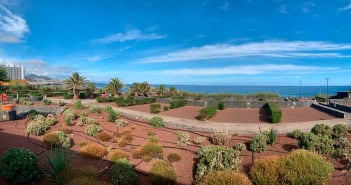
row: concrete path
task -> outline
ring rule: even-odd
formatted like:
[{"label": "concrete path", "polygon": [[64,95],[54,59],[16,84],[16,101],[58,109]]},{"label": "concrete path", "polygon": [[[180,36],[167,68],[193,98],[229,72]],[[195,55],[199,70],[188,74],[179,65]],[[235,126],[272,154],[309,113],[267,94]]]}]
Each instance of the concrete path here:
[{"label": "concrete path", "polygon": [[[339,119],[325,120],[305,122],[289,123],[272,124],[266,123],[228,123],[218,122],[200,121],[159,115],[121,108],[113,106],[113,109],[122,113],[123,116],[131,120],[147,122],[154,116],[159,116],[163,118],[167,127],[176,128],[195,131],[206,132],[223,131],[227,131],[233,134],[235,133],[246,134],[253,134],[258,133],[261,131],[270,130],[271,128],[275,129],[279,133],[287,133],[292,131],[296,129],[300,129],[302,131],[309,131],[314,125],[323,123],[332,127],[337,124],[343,124],[351,127],[351,118]],[[95,106],[103,108],[107,104],[101,103],[97,103],[95,99],[84,99],[86,100],[81,100],[83,104],[90,106]],[[67,100],[50,98],[51,101],[56,102],[60,100],[70,104],[74,101],[72,100]]]}]

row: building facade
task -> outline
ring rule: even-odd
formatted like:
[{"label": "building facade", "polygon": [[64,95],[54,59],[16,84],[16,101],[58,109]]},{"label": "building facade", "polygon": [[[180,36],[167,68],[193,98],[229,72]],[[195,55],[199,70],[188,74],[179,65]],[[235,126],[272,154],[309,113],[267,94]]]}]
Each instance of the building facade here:
[{"label": "building facade", "polygon": [[7,73],[7,77],[8,75],[9,80],[24,80],[24,75],[25,77],[24,71],[24,67],[19,65],[3,65],[3,66],[5,69]]}]

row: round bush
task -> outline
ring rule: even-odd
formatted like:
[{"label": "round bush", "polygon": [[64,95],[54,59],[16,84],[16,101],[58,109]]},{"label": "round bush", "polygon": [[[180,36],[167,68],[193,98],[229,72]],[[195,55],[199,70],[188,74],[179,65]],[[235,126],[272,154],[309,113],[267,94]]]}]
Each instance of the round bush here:
[{"label": "round bush", "polygon": [[49,127],[50,126],[54,125],[57,121],[56,117],[52,114],[49,114],[46,118],[46,123]]},{"label": "round bush", "polygon": [[0,158],[1,170],[2,177],[6,180],[14,184],[18,184],[27,183],[37,180],[39,176],[39,172],[37,162],[38,161],[38,157],[31,151],[27,149],[21,148],[11,148],[3,154]]},{"label": "round bush", "polygon": [[215,133],[211,135],[211,140],[213,144],[218,145],[223,145],[227,144],[230,140],[232,136],[227,132],[215,132]]},{"label": "round bush", "polygon": [[175,153],[170,153],[169,155],[168,153],[167,159],[169,162],[173,162],[180,161],[181,160],[181,156],[179,154]]},{"label": "round bush", "polygon": [[108,132],[103,131],[97,134],[99,135],[97,136],[99,139],[100,140],[106,142],[111,140],[112,138],[112,136],[107,133]]},{"label": "round bush", "polygon": [[144,155],[147,155],[152,157],[163,158],[163,148],[162,146],[155,143],[150,143],[143,146],[143,151]]},{"label": "round bush", "polygon": [[91,158],[102,159],[105,155],[107,153],[106,149],[102,146],[94,143],[90,143],[85,145],[80,148],[80,154],[86,157]]},{"label": "round bush", "polygon": [[44,120],[39,120],[33,119],[35,120],[30,121],[26,128],[26,130],[25,130],[27,134],[28,134],[37,135],[35,136],[43,135],[46,131],[48,128],[48,127],[45,122],[45,120],[43,121]]},{"label": "round bush", "polygon": [[163,118],[156,116],[154,117],[151,119],[150,120],[151,127],[152,126],[156,128],[160,128],[164,127],[164,122]]},{"label": "round bush", "polygon": [[131,163],[126,159],[120,159],[115,162],[117,163],[113,165],[109,171],[109,173],[108,174],[111,181],[114,185],[132,185],[136,184],[137,180],[137,175]]},{"label": "round bush", "polygon": [[280,185],[279,178],[279,170],[281,169],[282,165],[282,161],[279,157],[273,156],[255,161],[254,165],[251,170],[250,173],[251,178],[253,182],[257,185]]},{"label": "round bush", "polygon": [[298,144],[299,148],[315,151],[318,153],[323,154],[331,154],[334,152],[333,141],[331,137],[327,135],[319,135],[319,136],[312,133],[306,133],[301,136]]},{"label": "round bush", "polygon": [[258,134],[254,136],[252,141],[251,142],[250,146],[250,150],[254,152],[259,153],[263,152],[267,150],[267,136],[263,134]]},{"label": "round bush", "polygon": [[234,145],[234,149],[238,150],[239,151],[245,151],[247,149],[245,144],[241,143],[236,144]]},{"label": "round bush", "polygon": [[348,130],[346,126],[341,124],[338,124],[333,127],[333,132],[336,137],[343,137],[347,136],[347,134]]},{"label": "round bush", "polygon": [[111,152],[110,155],[110,161],[115,162],[119,160],[120,159],[125,158],[123,159],[128,159],[128,155],[127,154],[123,152],[118,150],[115,150]]},{"label": "round bush", "polygon": [[317,135],[322,135],[331,136],[333,131],[332,130],[330,127],[324,124],[318,124],[314,126],[311,130],[311,132]]},{"label": "round bush", "polygon": [[94,137],[98,137],[97,136],[101,130],[102,129],[98,126],[94,124],[90,124],[85,128],[85,132],[89,135]]},{"label": "round bush", "polygon": [[302,131],[297,129],[298,130],[295,130],[291,132],[287,135],[290,135],[288,136],[295,139],[299,139],[303,134],[303,132]]},{"label": "round bush", "polygon": [[64,148],[69,148],[71,146],[71,142],[69,137],[62,131],[55,131],[45,134],[43,139],[45,144],[49,146],[62,146]]},{"label": "round bush", "polygon": [[243,174],[234,171],[230,171],[228,170],[226,171],[221,171],[211,172],[204,176],[202,180],[200,181],[199,185],[250,185],[252,184],[248,178]]},{"label": "round bush", "polygon": [[151,173],[151,183],[154,185],[175,185],[176,183],[176,179],[177,177],[175,172],[172,166],[168,163],[164,161],[158,161],[152,166]]},{"label": "round bush", "polygon": [[304,150],[295,150],[284,160],[283,164],[283,168],[280,169],[282,180],[282,184],[303,184],[307,185],[312,184],[327,184],[330,176],[334,168],[332,164],[328,162],[321,156],[315,153]]}]

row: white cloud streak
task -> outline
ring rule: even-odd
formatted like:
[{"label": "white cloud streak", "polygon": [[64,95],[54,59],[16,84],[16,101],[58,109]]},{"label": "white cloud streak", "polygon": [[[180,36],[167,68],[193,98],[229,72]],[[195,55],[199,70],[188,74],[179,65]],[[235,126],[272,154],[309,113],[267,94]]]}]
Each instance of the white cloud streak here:
[{"label": "white cloud streak", "polygon": [[334,72],[340,69],[336,67],[328,67],[308,66],[304,66],[285,64],[278,65],[274,64],[266,64],[264,65],[247,65],[231,66],[216,68],[209,68],[187,69],[178,69],[161,71],[161,73],[170,75],[183,76],[185,75],[190,76],[208,76],[231,75],[253,75],[269,73],[277,73],[294,74],[317,73],[321,73]]},{"label": "white cloud streak", "polygon": [[25,35],[25,34],[29,32],[29,29],[25,19],[22,18],[14,14],[4,6],[0,4],[0,42],[7,43],[17,43],[22,42]]},{"label": "white cloud streak", "polygon": [[144,33],[141,31],[137,29],[132,29],[128,30],[124,33],[117,33],[101,38],[91,41],[92,44],[103,44],[101,45],[108,44],[118,42],[134,41],[143,40],[155,40],[162,39],[166,37],[166,35],[163,35],[155,33]]},{"label": "white cloud streak", "polygon": [[336,51],[351,50],[351,44],[336,44],[327,42],[307,41],[293,41],[289,42],[281,41],[264,41],[266,42],[252,43],[248,43],[239,45],[221,44],[200,46],[171,52],[161,55],[143,58],[135,63],[153,63],[174,62],[178,62],[202,60],[219,59],[243,57],[249,57],[256,56],[280,58],[288,57],[303,58],[312,57],[316,58],[329,57],[350,57],[350,56],[341,54]]},{"label": "white cloud streak", "polygon": [[346,11],[351,9],[351,3],[350,1],[348,5],[347,3],[347,5],[343,7],[338,9],[338,11]]}]

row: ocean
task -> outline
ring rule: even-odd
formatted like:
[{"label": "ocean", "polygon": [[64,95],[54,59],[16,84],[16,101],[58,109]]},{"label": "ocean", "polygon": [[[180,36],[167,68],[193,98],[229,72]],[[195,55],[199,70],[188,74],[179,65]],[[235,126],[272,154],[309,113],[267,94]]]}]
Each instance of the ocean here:
[{"label": "ocean", "polygon": [[[204,85],[166,85],[167,89],[172,86],[175,87],[179,90],[184,91],[195,93],[211,94],[222,93],[250,94],[261,92],[269,92],[278,93],[282,97],[300,97],[300,86],[226,86]],[[327,86],[301,86],[301,96],[304,97],[309,97],[307,98],[313,97],[317,94],[327,94]],[[328,89],[330,95],[335,95],[339,91],[346,91],[350,90],[350,86],[329,86]],[[130,84],[123,89],[124,92],[129,88]],[[100,88],[104,86],[104,84],[96,84]],[[160,85],[151,85],[154,87],[158,87]]]}]

